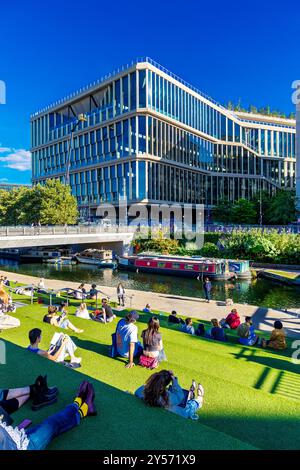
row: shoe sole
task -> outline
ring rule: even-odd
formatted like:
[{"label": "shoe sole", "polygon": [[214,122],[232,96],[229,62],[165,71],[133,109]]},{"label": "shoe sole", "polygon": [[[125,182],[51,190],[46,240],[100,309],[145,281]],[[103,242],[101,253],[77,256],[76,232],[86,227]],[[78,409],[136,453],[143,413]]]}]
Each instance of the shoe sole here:
[{"label": "shoe sole", "polygon": [[33,411],[37,411],[46,406],[49,406],[57,402],[57,398],[56,397],[51,400],[45,402],[38,405],[32,405],[32,409]]}]

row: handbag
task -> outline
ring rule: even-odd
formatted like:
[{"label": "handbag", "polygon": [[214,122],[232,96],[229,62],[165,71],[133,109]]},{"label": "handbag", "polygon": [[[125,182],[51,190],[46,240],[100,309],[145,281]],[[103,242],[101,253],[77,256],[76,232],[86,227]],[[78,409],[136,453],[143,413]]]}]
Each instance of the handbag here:
[{"label": "handbag", "polygon": [[156,358],[148,357],[143,354],[140,357],[139,361],[139,365],[141,365],[141,366],[149,369],[153,369],[158,367],[158,359]]}]

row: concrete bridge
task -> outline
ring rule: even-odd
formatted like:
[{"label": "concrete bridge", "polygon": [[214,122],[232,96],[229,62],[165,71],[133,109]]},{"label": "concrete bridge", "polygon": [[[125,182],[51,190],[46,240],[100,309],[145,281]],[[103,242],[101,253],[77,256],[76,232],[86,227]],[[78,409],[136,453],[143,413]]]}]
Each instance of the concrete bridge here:
[{"label": "concrete bridge", "polygon": [[0,249],[16,248],[57,246],[64,245],[83,245],[108,248],[109,247],[119,254],[128,250],[137,227],[117,226],[111,226],[107,227],[90,225],[90,226],[79,225],[77,226],[51,226],[31,227],[27,226],[7,227],[0,227]]}]

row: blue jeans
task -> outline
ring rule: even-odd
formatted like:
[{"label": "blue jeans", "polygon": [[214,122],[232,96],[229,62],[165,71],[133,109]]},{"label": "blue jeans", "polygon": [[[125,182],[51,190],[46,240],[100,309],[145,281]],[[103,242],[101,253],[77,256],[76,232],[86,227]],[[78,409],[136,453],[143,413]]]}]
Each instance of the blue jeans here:
[{"label": "blue jeans", "polygon": [[41,450],[45,449],[52,440],[59,435],[66,432],[80,424],[80,415],[78,411],[78,407],[75,403],[67,406],[59,412],[47,418],[40,424],[29,429],[26,433],[29,440],[28,450]]},{"label": "blue jeans", "polygon": [[211,298],[211,292],[208,290],[204,290],[205,294],[206,301],[207,299],[209,301]]}]

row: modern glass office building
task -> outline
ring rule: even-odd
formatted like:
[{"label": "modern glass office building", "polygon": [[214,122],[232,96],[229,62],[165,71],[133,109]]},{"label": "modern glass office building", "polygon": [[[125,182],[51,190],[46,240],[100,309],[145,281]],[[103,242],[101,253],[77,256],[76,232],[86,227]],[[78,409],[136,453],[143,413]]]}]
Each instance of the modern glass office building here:
[{"label": "modern glass office building", "polygon": [[[116,204],[126,195],[129,204],[139,202],[146,204],[161,203],[203,203],[207,207],[211,207],[223,198],[233,201],[239,198],[251,198],[262,189],[274,193],[278,188],[295,188],[295,144],[296,122],[292,120],[230,111],[149,58],[140,58],[115,72],[42,110],[31,116],[31,127],[33,183],[43,182],[48,178],[59,178],[64,182],[67,166],[73,194],[77,197],[81,211],[92,214],[100,203],[105,202]],[[86,113],[87,121],[75,124],[80,113]]]}]

